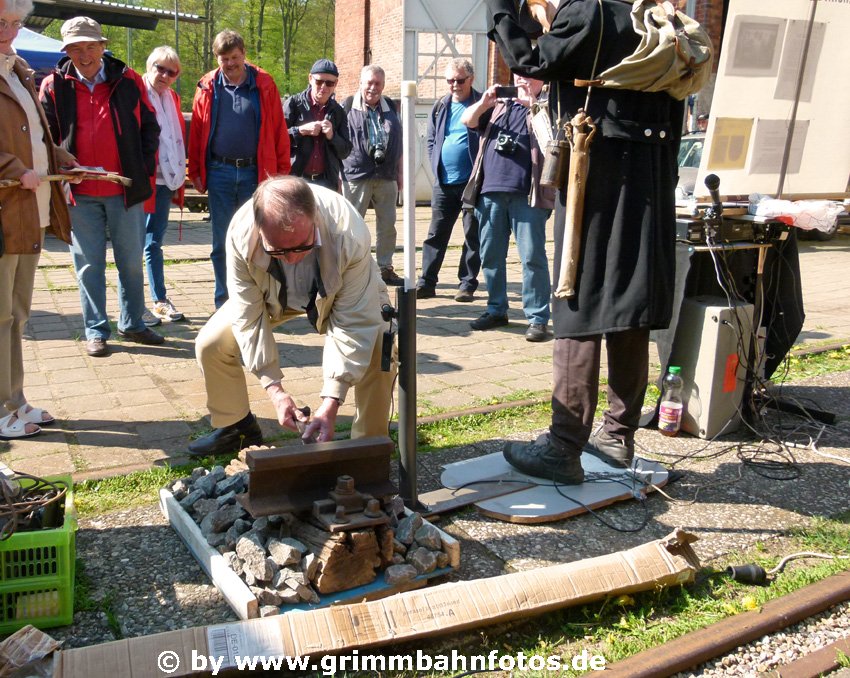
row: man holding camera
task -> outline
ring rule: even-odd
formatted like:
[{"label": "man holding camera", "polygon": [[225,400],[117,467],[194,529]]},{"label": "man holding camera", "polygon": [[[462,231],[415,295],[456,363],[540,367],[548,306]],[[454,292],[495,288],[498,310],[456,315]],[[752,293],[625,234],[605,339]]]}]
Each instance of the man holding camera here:
[{"label": "man holding camera", "polygon": [[323,58],[316,61],[310,69],[309,86],[303,91],[288,98],[284,104],[284,116],[290,136],[291,175],[300,176],[310,183],[324,186],[338,192],[341,163],[351,152],[352,146],[349,138],[345,111],[333,97],[340,73],[335,63],[328,59]]},{"label": "man holding camera", "polygon": [[539,185],[544,157],[533,131],[531,106],[535,103],[543,85],[541,80],[516,76],[517,88],[493,86],[486,90],[478,101],[467,108],[461,118],[462,122],[480,134],[479,151],[463,196],[465,206],[473,206],[478,220],[482,271],[488,292],[487,312],[470,323],[473,330],[488,330],[508,324],[508,305],[506,271],[506,261],[511,232],[515,238],[522,265],[522,304],[528,324],[525,336],[530,343],[547,340],[550,309],[551,280],[545,248],[546,242],[545,225],[554,204],[554,190]]},{"label": "man holding camera", "polygon": [[392,259],[396,244],[396,208],[400,179],[402,140],[401,124],[392,101],[382,95],[385,85],[385,72],[379,65],[368,65],[362,68],[359,91],[342,104],[348,115],[348,130],[352,145],[352,152],[343,162],[343,193],[363,217],[371,203],[375,211],[376,221],[376,257],[382,278],[387,285],[402,285],[404,280],[393,271]]}]

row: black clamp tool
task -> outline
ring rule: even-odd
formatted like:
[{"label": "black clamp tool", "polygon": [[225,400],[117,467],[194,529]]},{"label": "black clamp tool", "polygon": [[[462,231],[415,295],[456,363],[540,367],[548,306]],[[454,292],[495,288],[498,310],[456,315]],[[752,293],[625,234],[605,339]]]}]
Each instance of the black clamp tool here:
[{"label": "black clamp tool", "polygon": [[397,329],[396,319],[398,318],[398,311],[391,305],[387,303],[381,306],[381,313],[383,320],[390,324],[389,329],[383,332],[381,366],[382,371],[388,372],[391,371],[394,340]]}]

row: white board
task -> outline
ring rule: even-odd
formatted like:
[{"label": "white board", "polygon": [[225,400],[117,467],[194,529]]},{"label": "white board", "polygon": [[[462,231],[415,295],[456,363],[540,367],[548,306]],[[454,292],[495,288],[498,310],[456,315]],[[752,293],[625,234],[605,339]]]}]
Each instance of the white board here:
[{"label": "white board", "polygon": [[839,0],[730,0],[706,141],[695,189],[696,196],[705,198],[704,178],[709,172],[719,175],[721,195],[746,195],[755,192],[776,197],[785,143],[790,131],[796,89],[813,2],[816,6],[794,130],[782,196],[793,200],[795,195],[839,195],[846,191],[850,171],[850,3]]}]

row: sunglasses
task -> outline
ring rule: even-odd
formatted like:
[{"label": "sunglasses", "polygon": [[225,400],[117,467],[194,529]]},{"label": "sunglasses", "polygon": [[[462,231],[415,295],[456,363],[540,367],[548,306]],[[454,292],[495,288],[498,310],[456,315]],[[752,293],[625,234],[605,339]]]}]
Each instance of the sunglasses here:
[{"label": "sunglasses", "polygon": [[314,233],[313,240],[310,244],[304,244],[293,247],[274,249],[267,249],[265,243],[261,241],[261,245],[265,253],[271,256],[281,256],[289,254],[308,252],[316,247],[315,235]]},{"label": "sunglasses", "polygon": [[175,78],[179,76],[180,71],[171,69],[161,65],[155,62],[154,67],[160,75],[166,75],[170,77]]},{"label": "sunglasses", "polygon": [[330,80],[318,78],[314,78],[314,82],[315,82],[317,86],[325,86],[328,88],[334,88],[337,84],[337,80]]},{"label": "sunglasses", "polygon": [[470,78],[466,77],[464,78],[448,78],[447,77],[446,82],[450,85],[458,84],[456,85],[462,85]]}]

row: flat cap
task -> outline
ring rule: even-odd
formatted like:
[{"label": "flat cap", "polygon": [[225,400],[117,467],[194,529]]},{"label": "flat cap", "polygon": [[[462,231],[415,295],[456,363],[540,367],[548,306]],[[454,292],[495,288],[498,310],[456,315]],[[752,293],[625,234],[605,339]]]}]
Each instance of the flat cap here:
[{"label": "flat cap", "polygon": [[310,74],[328,74],[339,77],[339,72],[335,63],[327,58],[323,58],[316,61],[311,68]]}]

